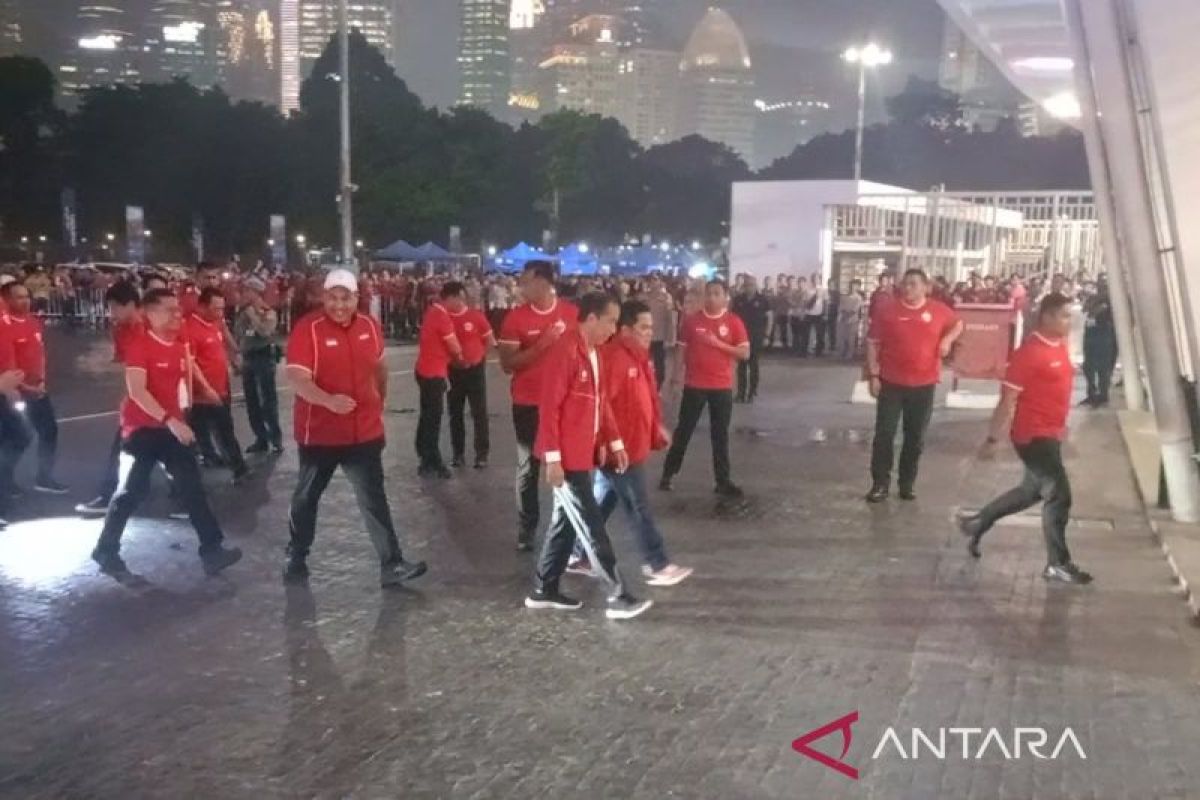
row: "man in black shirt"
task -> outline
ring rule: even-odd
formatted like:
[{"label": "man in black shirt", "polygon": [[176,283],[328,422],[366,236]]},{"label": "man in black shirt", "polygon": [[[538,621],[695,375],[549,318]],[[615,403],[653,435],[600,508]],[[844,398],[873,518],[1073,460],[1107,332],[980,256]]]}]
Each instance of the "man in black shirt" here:
[{"label": "man in black shirt", "polygon": [[759,358],[767,335],[770,300],[758,289],[756,279],[752,276],[746,276],[741,290],[732,303],[732,311],[742,319],[746,327],[751,349],[750,359],[738,363],[737,378],[737,401],[742,403],[753,402],[757,394],[759,381]]}]

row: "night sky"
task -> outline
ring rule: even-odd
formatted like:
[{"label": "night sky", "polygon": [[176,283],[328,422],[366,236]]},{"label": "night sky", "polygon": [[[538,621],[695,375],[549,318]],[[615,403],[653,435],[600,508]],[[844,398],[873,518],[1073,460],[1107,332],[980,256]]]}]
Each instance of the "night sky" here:
[{"label": "night sky", "polygon": [[[898,61],[881,76],[884,93],[897,91],[910,73],[927,78],[935,77],[945,16],[935,0],[727,0],[721,4],[710,0],[658,0],[666,11],[672,35],[682,44],[689,31],[708,6],[717,4],[727,9],[744,29],[759,70],[760,95],[774,99],[793,94],[805,83],[804,74],[816,57],[814,50],[836,55],[853,41],[873,36],[895,50]],[[400,67],[403,76],[427,102],[444,107],[454,102],[457,86],[455,51],[458,26],[458,2],[454,0],[399,0],[402,17]],[[845,75],[845,92],[853,94],[853,75]],[[882,102],[877,96],[870,105],[876,114],[882,109]]]}]

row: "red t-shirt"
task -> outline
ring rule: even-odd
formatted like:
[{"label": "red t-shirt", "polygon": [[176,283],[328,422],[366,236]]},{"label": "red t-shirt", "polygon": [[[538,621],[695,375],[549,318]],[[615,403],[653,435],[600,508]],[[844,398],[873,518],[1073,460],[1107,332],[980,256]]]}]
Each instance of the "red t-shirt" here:
[{"label": "red t-shirt", "polygon": [[456,335],[463,351],[463,360],[469,367],[482,363],[487,353],[487,342],[493,331],[485,315],[477,309],[467,308],[457,314],[450,313]]},{"label": "red t-shirt", "polygon": [[112,329],[112,335],[114,350],[114,362],[121,363],[126,363],[128,350],[132,342],[144,333],[144,322],[140,315],[130,321],[116,325]]},{"label": "red t-shirt", "polygon": [[[187,349],[182,332],[172,340],[165,340],[146,328],[140,335],[130,338],[124,355],[126,368],[145,372],[148,392],[171,417],[182,419],[191,402],[187,363]],[[150,415],[127,395],[120,406],[121,435],[126,438],[142,428],[165,428],[164,424]]]},{"label": "red t-shirt", "polygon": [[357,402],[356,410],[341,416],[322,406],[313,405],[297,396],[294,402],[294,430],[297,443],[306,446],[341,446],[374,442],[384,439],[383,402],[377,381],[379,363],[384,357],[384,342],[379,323],[368,315],[356,314],[347,326],[342,326],[330,319],[321,309],[300,318],[288,339],[287,362],[289,368],[298,367],[310,373],[318,387],[329,394],[350,396]]},{"label": "red t-shirt", "polygon": [[707,341],[709,334],[715,335],[726,344],[737,347],[748,342],[749,338],[743,322],[737,315],[727,310],[714,318],[702,310],[686,317],[681,325],[680,344],[685,345],[685,387],[706,390],[729,390],[733,388],[735,358],[719,350]]},{"label": "red t-shirt", "polygon": [[419,349],[415,369],[415,374],[423,379],[448,378],[448,369],[452,356],[446,341],[455,336],[455,327],[449,313],[441,303],[432,303],[422,318],[419,336]]},{"label": "red t-shirt", "polygon": [[1004,381],[1005,385],[1019,392],[1015,414],[1011,429],[1011,437],[1014,443],[1024,445],[1038,438],[1062,439],[1065,433],[1074,378],[1074,370],[1066,342],[1046,339],[1036,332],[1029,336],[1011,357]]},{"label": "red t-shirt", "polygon": [[[536,310],[529,302],[511,310],[505,317],[501,331],[500,342],[510,344],[517,344],[522,352],[535,344],[546,330],[561,322],[564,334],[578,328],[578,307],[566,300],[557,297],[554,305],[547,311]],[[546,359],[544,351],[539,358],[513,374],[511,391],[514,405],[537,406],[541,400]]]},{"label": "red t-shirt", "polygon": [[900,299],[878,305],[870,326],[869,339],[877,343],[879,356],[880,376],[883,382],[906,387],[919,387],[939,384],[941,373],[940,343],[943,337],[959,321],[954,312],[944,304],[928,298],[922,306],[913,308]]},{"label": "red t-shirt", "polygon": [[223,327],[217,322],[209,322],[203,319],[197,314],[191,314],[185,320],[185,333],[197,366],[207,382],[224,401],[230,397],[229,367],[223,331]]},{"label": "red t-shirt", "polygon": [[46,376],[46,356],[44,344],[44,325],[41,319],[32,315],[20,317],[10,315],[6,317],[8,328],[8,336],[10,340],[17,369],[25,372],[23,384],[29,387],[39,387],[44,383]]}]

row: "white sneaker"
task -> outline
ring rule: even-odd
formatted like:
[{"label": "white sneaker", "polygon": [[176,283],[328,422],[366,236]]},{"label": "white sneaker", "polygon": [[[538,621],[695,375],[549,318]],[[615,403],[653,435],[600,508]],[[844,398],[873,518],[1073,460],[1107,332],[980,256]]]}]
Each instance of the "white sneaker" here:
[{"label": "white sneaker", "polygon": [[694,568],[680,566],[672,563],[660,570],[655,571],[647,565],[642,566],[642,572],[649,586],[669,587],[677,585],[693,574]]}]

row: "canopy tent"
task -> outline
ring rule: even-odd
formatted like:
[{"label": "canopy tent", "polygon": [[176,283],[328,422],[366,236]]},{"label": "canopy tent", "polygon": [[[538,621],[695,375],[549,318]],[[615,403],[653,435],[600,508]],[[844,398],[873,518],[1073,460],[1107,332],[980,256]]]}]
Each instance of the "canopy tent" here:
[{"label": "canopy tent", "polygon": [[548,255],[539,249],[535,248],[525,242],[521,242],[510,250],[500,252],[494,259],[494,267],[503,271],[521,271],[527,262],[533,260],[546,260],[554,262],[558,261],[557,257]]},{"label": "canopy tent", "polygon": [[374,253],[374,258],[382,261],[405,262],[414,262],[428,259],[422,255],[421,250],[400,239],[385,248]]},{"label": "canopy tent", "polygon": [[430,241],[416,248],[416,252],[420,254],[419,260],[428,261],[456,261],[458,257],[434,243]]},{"label": "canopy tent", "polygon": [[577,244],[572,244],[559,252],[557,256],[561,264],[561,273],[565,275],[596,275],[599,270],[599,263],[596,257],[587,249]]}]

